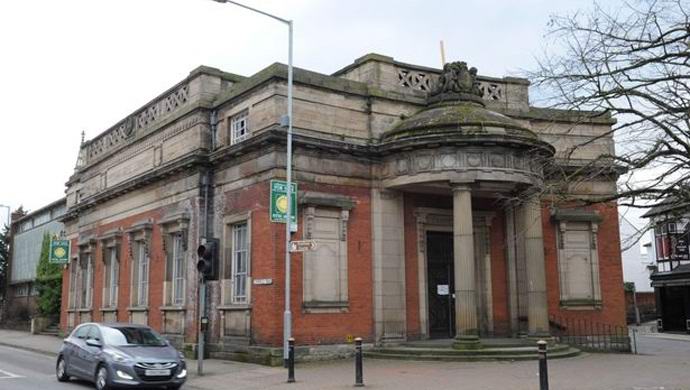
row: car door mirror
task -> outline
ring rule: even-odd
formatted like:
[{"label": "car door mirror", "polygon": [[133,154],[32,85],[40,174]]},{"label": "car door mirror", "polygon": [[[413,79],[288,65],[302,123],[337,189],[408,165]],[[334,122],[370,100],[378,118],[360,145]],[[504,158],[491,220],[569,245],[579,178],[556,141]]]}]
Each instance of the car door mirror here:
[{"label": "car door mirror", "polygon": [[102,343],[99,341],[95,339],[87,339],[86,341],[86,345],[89,346],[94,347],[98,347],[98,348],[102,347]]}]

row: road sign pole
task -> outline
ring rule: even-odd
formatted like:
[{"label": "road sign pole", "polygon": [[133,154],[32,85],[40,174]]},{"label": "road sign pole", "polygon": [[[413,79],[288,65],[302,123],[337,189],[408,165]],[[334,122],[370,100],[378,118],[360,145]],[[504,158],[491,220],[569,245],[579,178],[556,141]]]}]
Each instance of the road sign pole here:
[{"label": "road sign pole", "polygon": [[284,348],[283,355],[286,365],[289,356],[288,341],[292,336],[290,303],[291,261],[290,251],[291,229],[292,222],[291,218],[293,210],[292,209],[292,152],[293,102],[293,68],[292,64],[293,56],[293,25],[292,21],[288,21],[289,37],[288,64],[288,86],[287,97],[288,121],[287,144],[286,169],[286,189],[288,205],[287,204],[285,250],[285,294],[284,329]]}]

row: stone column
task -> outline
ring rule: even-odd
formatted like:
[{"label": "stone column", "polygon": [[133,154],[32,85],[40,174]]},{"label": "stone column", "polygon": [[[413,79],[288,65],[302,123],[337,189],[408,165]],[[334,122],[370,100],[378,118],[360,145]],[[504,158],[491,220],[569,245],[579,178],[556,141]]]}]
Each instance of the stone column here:
[{"label": "stone column", "polygon": [[505,209],[505,232],[507,273],[508,289],[508,302],[510,321],[510,326],[511,334],[515,336],[519,333],[519,320],[517,276],[516,251],[516,239],[515,228],[516,224],[515,217],[515,210],[511,205]]},{"label": "stone column", "polygon": [[530,336],[543,336],[549,334],[549,328],[545,273],[544,249],[542,228],[541,205],[538,197],[534,196],[528,199],[522,207],[523,216],[522,221],[523,221],[524,243],[526,255],[528,306],[528,332]]},{"label": "stone column", "polygon": [[455,186],[453,190],[453,232],[455,308],[456,314],[456,338],[454,348],[465,349],[476,348],[480,347],[478,331],[477,304],[476,283],[472,218],[471,191],[468,186]]}]

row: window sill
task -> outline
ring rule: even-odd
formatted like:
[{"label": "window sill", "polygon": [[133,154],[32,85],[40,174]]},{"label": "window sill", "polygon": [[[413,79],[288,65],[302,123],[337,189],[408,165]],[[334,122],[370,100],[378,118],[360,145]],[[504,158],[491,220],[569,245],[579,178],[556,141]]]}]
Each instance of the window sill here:
[{"label": "window sill", "polygon": [[601,310],[602,306],[602,302],[599,300],[561,300],[560,305],[561,309],[568,310]]},{"label": "window sill", "polygon": [[158,308],[162,311],[186,311],[186,308],[183,306],[179,306],[165,305],[167,306],[162,306]]},{"label": "window sill", "polygon": [[225,311],[236,311],[249,310],[253,309],[251,304],[231,304],[229,305],[223,305],[218,307],[218,310]]},{"label": "window sill", "polygon": [[118,311],[117,307],[104,307],[106,308],[101,308],[100,311],[105,313],[106,312],[116,312]]},{"label": "window sill", "polygon": [[80,313],[85,313],[89,312],[88,313],[92,312],[92,308],[81,308],[74,310]]},{"label": "window sill", "polygon": [[148,312],[149,310],[148,306],[139,306],[135,307],[129,307],[128,306],[127,311],[134,312]]},{"label": "window sill", "polygon": [[344,313],[349,312],[349,302],[304,302],[303,305],[303,313]]}]

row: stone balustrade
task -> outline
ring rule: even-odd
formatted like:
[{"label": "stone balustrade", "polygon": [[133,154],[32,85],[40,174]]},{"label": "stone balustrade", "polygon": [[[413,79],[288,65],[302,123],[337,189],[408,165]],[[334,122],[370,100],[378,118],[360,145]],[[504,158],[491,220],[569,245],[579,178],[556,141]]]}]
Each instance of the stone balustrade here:
[{"label": "stone balustrade", "polygon": [[136,135],[141,133],[175,112],[189,103],[189,83],[185,83],[175,88],[168,93],[161,96],[149,104],[141,108],[116,124],[93,139],[84,143],[80,155],[80,159],[79,166],[85,166],[91,164],[126,142],[129,139],[135,138]]}]

